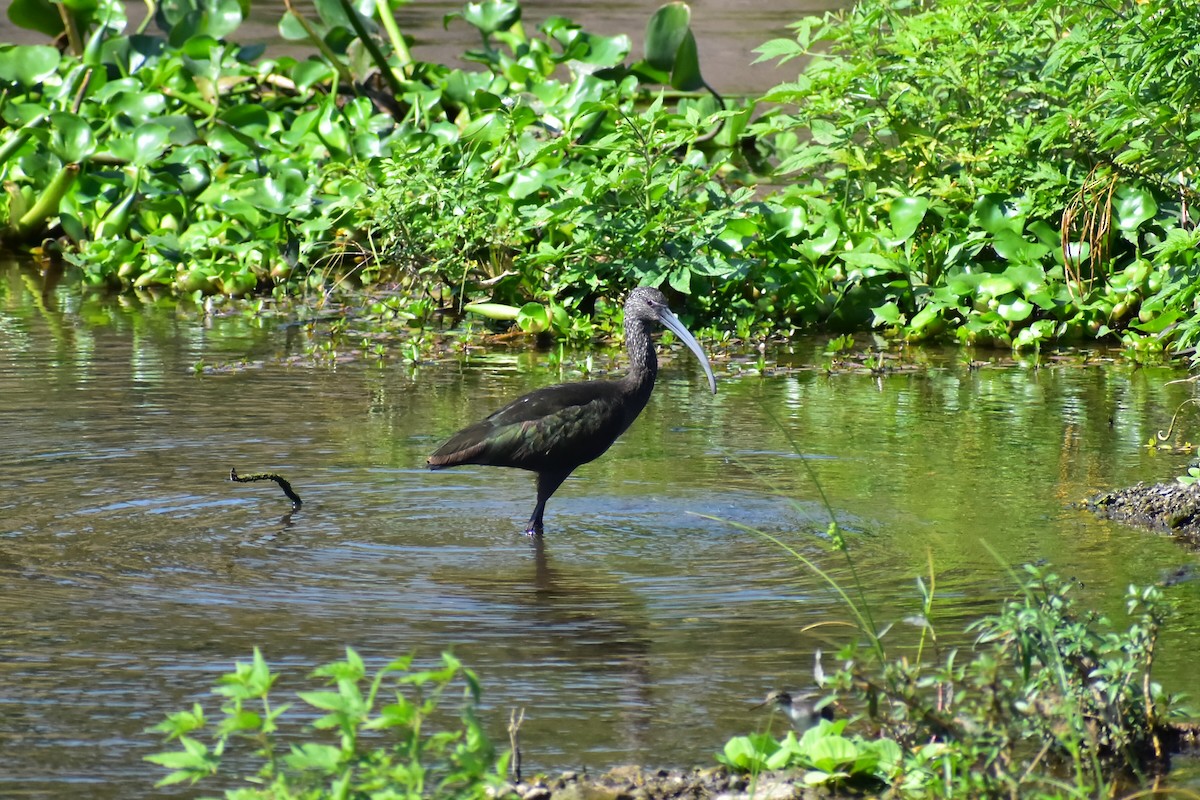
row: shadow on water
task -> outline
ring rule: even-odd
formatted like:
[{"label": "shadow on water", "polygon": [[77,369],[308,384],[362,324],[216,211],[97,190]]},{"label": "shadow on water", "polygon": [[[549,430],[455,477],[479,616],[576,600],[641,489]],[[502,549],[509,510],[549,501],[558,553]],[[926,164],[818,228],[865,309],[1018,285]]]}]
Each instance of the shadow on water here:
[{"label": "shadow on water", "polygon": [[[306,342],[292,330],[253,316],[199,317],[186,309],[101,302],[40,289],[13,271],[0,279],[0,477],[0,619],[0,748],[6,755],[0,795],[151,797],[157,773],[140,760],[159,744],[144,728],[199,699],[212,705],[207,687],[257,645],[291,684],[351,644],[376,666],[410,651],[428,662],[448,647],[481,675],[490,732],[501,743],[511,707],[527,709],[521,737],[528,771],[631,762],[673,766],[706,762],[728,736],[760,728],[766,720],[751,707],[769,690],[808,683],[816,649],[832,654],[845,639],[845,628],[808,626],[850,617],[829,588],[771,543],[710,516],[780,535],[848,586],[854,578],[823,538],[828,519],[789,436],[814,470],[848,534],[858,576],[881,624],[900,620],[918,608],[914,580],[934,565],[939,593],[934,621],[947,644],[968,621],[993,610],[1012,583],[989,551],[1011,564],[1048,557],[1100,608],[1120,620],[1125,589],[1197,560],[1168,540],[1097,520],[1068,505],[1094,490],[1177,475],[1188,456],[1149,452],[1143,445],[1189,393],[1172,370],[1048,362],[1041,368],[966,369],[953,354],[924,351],[927,368],[914,374],[824,376],[818,370],[725,378],[715,399],[688,358],[666,359],[659,387],[641,419],[602,459],[579,470],[551,501],[542,545],[520,534],[534,499],[532,475],[478,466],[428,473],[422,461],[446,435],[527,389],[560,379],[536,352],[410,369],[394,362],[283,360]],[[1168,590],[1179,612],[1165,638],[1158,679],[1176,691],[1200,691],[1190,654],[1200,641],[1200,583],[1191,580]],[[228,483],[229,468],[282,473],[305,499],[295,514],[274,485]],[[257,367],[197,376],[193,366],[206,363],[262,361]],[[803,342],[778,362],[820,363],[820,350]]]}]

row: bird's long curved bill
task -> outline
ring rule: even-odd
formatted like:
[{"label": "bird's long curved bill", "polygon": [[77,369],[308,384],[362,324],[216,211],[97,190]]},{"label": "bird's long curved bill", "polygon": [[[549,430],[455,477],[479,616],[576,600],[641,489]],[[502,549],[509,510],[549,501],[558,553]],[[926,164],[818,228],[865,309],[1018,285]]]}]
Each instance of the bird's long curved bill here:
[{"label": "bird's long curved bill", "polygon": [[706,355],[697,341],[672,312],[664,308],[658,312],[660,322],[677,336],[695,355],[701,364],[708,379],[712,393],[716,394],[716,380]]}]

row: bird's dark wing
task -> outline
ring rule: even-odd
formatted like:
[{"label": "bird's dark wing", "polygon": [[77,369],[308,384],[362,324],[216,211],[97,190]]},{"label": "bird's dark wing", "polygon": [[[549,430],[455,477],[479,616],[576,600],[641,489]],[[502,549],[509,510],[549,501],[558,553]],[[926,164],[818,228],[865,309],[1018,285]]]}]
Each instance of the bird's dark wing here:
[{"label": "bird's dark wing", "polygon": [[594,381],[550,386],[524,395],[483,420],[456,433],[427,460],[433,469],[464,464],[481,464],[515,467],[534,470],[571,469],[603,454],[625,427],[625,418],[618,386],[615,382]]}]

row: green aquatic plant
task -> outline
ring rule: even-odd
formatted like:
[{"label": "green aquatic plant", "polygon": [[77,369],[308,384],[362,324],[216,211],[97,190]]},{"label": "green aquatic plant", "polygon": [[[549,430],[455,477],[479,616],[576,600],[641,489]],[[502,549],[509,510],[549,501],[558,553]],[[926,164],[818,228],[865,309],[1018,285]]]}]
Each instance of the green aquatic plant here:
[{"label": "green aquatic plant", "polygon": [[[503,781],[508,755],[498,758],[474,714],[481,690],[475,675],[448,652],[442,655],[440,668],[416,669],[412,657],[399,658],[370,675],[361,656],[347,647],[345,660],[322,665],[311,674],[326,687],[296,693],[307,714],[291,702],[280,702],[273,689],[280,676],[272,671],[257,648],[251,662],[238,662],[234,671],[221,677],[212,692],[222,698],[219,719],[209,719],[201,705],[172,714],[151,729],[179,748],[147,756],[148,761],[171,770],[158,786],[236,776],[251,784],[229,791],[228,798],[327,798],[369,796],[404,798],[443,796],[482,798]],[[463,687],[457,727],[444,727],[446,693]],[[303,726],[297,717],[312,719],[309,736],[297,733]]]}]

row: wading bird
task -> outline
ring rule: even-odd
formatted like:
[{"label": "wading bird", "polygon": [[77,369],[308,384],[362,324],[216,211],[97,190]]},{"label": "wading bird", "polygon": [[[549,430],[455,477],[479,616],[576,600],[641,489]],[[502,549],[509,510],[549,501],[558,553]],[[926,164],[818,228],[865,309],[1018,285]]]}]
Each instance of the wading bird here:
[{"label": "wading bird", "polygon": [[650,334],[655,322],[672,331],[699,359],[714,395],[717,387],[709,362],[699,344],[668,308],[664,296],[656,289],[644,287],[632,291],[625,305],[625,344],[630,364],[626,375],[618,380],[576,382],[541,388],[519,398],[484,419],[456,433],[427,460],[429,468],[436,469],[469,464],[514,467],[537,473],[537,502],[525,531],[530,536],[542,536],[545,503],[576,468],[601,456],[634,421],[650,399],[659,366]]},{"label": "wading bird", "polygon": [[802,733],[819,724],[821,720],[835,720],[833,705],[822,703],[822,698],[813,692],[803,692],[795,695],[785,691],[772,691],[758,707],[771,705],[777,708],[789,717],[797,731]]}]

